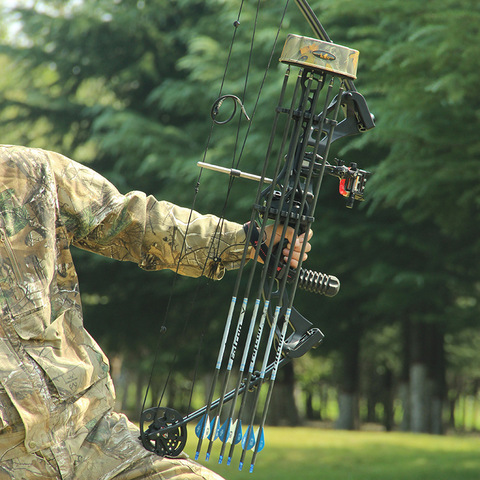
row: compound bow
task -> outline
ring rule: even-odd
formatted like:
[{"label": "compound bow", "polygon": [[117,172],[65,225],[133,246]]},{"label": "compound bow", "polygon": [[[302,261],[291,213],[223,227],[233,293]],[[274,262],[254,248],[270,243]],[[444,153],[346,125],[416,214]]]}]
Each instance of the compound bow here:
[{"label": "compound bow", "polygon": [[[336,277],[302,268],[301,264],[295,269],[289,268],[292,253],[284,260],[282,252],[289,226],[293,232],[292,244],[302,232],[307,235],[314,220],[314,214],[324,173],[340,178],[340,194],[346,198],[346,206],[351,209],[355,201],[363,201],[365,185],[370,173],[351,163],[347,168],[341,160],[332,165],[328,159],[331,144],[338,139],[374,128],[374,122],[364,98],[354,87],[359,51],[333,44],[306,0],[294,0],[319,39],[288,34],[280,59],[287,67],[274,118],[262,174],[256,175],[199,162],[200,166],[228,173],[233,177],[244,177],[257,180],[259,185],[250,220],[245,226],[246,245],[231,301],[207,403],[204,407],[185,416],[170,408],[159,406],[143,410],[140,421],[141,439],[145,448],[163,456],[177,456],[185,447],[188,423],[197,419],[196,433],[198,440],[195,458],[199,456],[203,441],[208,440],[206,459],[210,457],[213,442],[218,438],[222,443],[219,462],[223,461],[227,444],[230,444],[227,460],[229,465],[236,445],[240,443],[242,448],[239,465],[242,470],[247,450],[253,450],[250,466],[252,472],[258,452],[265,444],[263,431],[278,369],[287,362],[303,355],[322,341],[323,333],[300,314],[293,306],[296,289],[301,288],[331,297],[337,294],[340,284]],[[237,302],[250,244],[255,247],[254,261],[246,283],[242,302]],[[222,102],[228,98],[232,100],[235,108],[228,121],[234,116],[237,102],[249,119],[239,98],[230,94],[219,98],[211,109],[214,121]],[[273,223],[273,231],[281,231],[281,241],[276,245],[263,243],[266,226]],[[258,431],[254,433],[253,424],[261,398],[260,391],[263,384],[268,384]],[[242,338],[242,351],[234,386],[230,391],[230,378]],[[219,398],[213,400],[221,373],[223,377]],[[253,396],[250,414],[246,415],[247,396]],[[247,310],[250,316],[246,333],[242,332]],[[241,417],[248,418],[246,429],[242,428]],[[259,356],[261,342],[265,343],[262,360]],[[253,292],[253,309],[249,310],[250,297]],[[266,176],[269,167],[273,172],[272,179]],[[292,80],[291,68],[299,71]],[[237,318],[236,327],[232,330],[233,318]],[[286,96],[291,90],[291,99],[287,103]],[[224,406],[229,403],[230,407],[225,415]],[[304,254],[305,242],[300,257]]]}]

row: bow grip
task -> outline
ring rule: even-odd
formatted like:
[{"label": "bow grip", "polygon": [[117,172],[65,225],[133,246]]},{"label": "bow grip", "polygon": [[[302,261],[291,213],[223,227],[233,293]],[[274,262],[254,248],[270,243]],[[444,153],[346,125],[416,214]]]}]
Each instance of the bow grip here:
[{"label": "bow grip", "polygon": [[[340,282],[337,277],[301,267],[297,286],[301,289],[305,290],[311,293],[321,294],[329,297],[333,297],[339,292],[340,286]],[[296,278],[296,269],[289,267],[281,258],[275,269],[276,257],[280,243],[273,247],[271,256],[267,267],[269,275],[281,280],[287,275],[287,282],[290,283]],[[250,242],[253,247],[257,248],[259,240],[259,232],[257,227],[254,223],[250,236]],[[260,244],[259,255],[264,263],[266,260],[268,248],[264,240]],[[247,236],[250,225],[250,221],[242,226]],[[282,249],[288,245],[288,240],[286,237],[282,243]]]}]

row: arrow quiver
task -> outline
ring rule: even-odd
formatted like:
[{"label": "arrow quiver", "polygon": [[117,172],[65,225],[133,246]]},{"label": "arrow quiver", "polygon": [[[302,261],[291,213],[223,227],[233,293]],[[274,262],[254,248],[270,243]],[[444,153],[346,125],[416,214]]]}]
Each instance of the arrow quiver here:
[{"label": "arrow quiver", "polygon": [[[209,166],[218,171],[229,171],[230,175],[255,179],[259,186],[250,221],[246,226],[247,243],[231,301],[206,406],[183,417],[173,409],[158,407],[145,410],[140,417],[141,439],[145,448],[164,456],[177,456],[186,444],[186,424],[198,419],[196,430],[198,441],[195,459],[199,456],[203,441],[208,442],[206,458],[210,457],[213,442],[218,439],[221,443],[219,462],[223,461],[229,443],[227,463],[231,462],[236,444],[241,448],[239,466],[242,470],[247,450],[253,450],[250,466],[252,472],[258,452],[265,444],[263,430],[278,369],[287,362],[303,355],[322,341],[324,334],[292,306],[297,287],[332,297],[339,291],[340,283],[336,277],[302,268],[301,261],[297,269],[288,268],[291,258],[283,258],[283,247],[287,242],[287,228],[292,244],[300,234],[309,234],[325,172],[340,179],[340,192],[346,199],[347,207],[351,208],[356,200],[362,201],[369,173],[353,164],[347,167],[341,160],[330,165],[328,158],[332,143],[342,137],[358,134],[374,127],[373,118],[362,95],[356,91],[353,81],[356,77],[359,52],[331,42],[305,0],[295,0],[321,40],[288,34],[280,59],[287,67],[282,87],[272,123],[272,130],[261,175],[246,174],[237,169]],[[281,240],[277,246],[262,243],[268,224],[277,232],[281,231]],[[246,283],[242,280],[250,243],[256,249]],[[226,97],[243,106],[237,96],[228,95],[215,102],[215,113]],[[266,395],[260,396],[260,390],[265,383],[269,386]],[[254,432],[253,423],[259,419],[259,428]],[[243,300],[238,302],[241,288]],[[299,257],[304,255],[305,243]]]}]

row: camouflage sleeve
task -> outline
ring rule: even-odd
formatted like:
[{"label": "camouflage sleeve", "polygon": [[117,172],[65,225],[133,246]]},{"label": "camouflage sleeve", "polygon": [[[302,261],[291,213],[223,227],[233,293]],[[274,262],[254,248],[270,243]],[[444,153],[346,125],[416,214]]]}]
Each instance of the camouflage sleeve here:
[{"label": "camouflage sleeve", "polygon": [[202,215],[189,209],[179,207],[167,201],[160,201],[141,192],[133,192],[123,195],[107,180],[92,170],[57,153],[48,152],[55,174],[61,218],[68,230],[72,244],[86,250],[119,260],[133,261],[146,270],[171,269],[183,275],[195,277],[204,275],[221,280],[226,270],[238,268],[244,251],[245,235],[242,225],[227,221],[220,222],[214,215]]}]

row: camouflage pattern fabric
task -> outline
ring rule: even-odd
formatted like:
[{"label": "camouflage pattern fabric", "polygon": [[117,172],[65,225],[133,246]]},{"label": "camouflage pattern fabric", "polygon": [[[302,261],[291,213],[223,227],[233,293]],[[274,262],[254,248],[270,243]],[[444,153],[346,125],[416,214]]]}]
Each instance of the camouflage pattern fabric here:
[{"label": "camouflage pattern fabric", "polygon": [[358,65],[359,51],[350,48],[324,41],[307,37],[289,34],[287,38],[279,61],[289,64],[299,66],[304,66],[320,71],[324,70],[333,74],[355,79]]},{"label": "camouflage pattern fabric", "polygon": [[138,429],[122,415],[115,413],[108,413],[87,436],[80,434],[48,449],[0,463],[0,480],[14,479],[31,480],[43,479],[82,480],[138,480],[142,479],[157,480],[223,480],[220,476],[191,460],[184,453],[180,458],[170,459],[162,458],[145,450],[138,440]]},{"label": "camouflage pattern fabric", "polygon": [[[0,478],[89,478],[86,474],[81,477],[72,470],[73,460],[87,473],[83,459],[105,458],[105,472],[116,469],[116,474],[126,467],[125,461],[145,458],[166,470],[178,467],[164,467],[170,460],[152,459],[136,440],[130,440],[132,454],[122,449],[126,433],[115,444],[114,433],[119,429],[126,432],[127,427],[116,425],[122,418],[111,413],[115,396],[106,356],[84,328],[77,276],[69,249],[72,245],[119,260],[133,261],[146,270],[173,269],[184,275],[199,276],[205,272],[219,280],[226,270],[238,267],[244,250],[245,234],[241,225],[225,221],[217,232],[218,218],[193,212],[138,192],[122,195],[105,179],[93,171],[57,153],[12,146],[0,146]],[[210,241],[220,241],[221,262],[209,257]],[[102,477],[93,474],[90,478],[115,478],[106,472]],[[109,450],[95,455],[92,450],[101,450],[103,445]],[[118,478],[141,478],[132,475]]]}]

